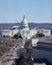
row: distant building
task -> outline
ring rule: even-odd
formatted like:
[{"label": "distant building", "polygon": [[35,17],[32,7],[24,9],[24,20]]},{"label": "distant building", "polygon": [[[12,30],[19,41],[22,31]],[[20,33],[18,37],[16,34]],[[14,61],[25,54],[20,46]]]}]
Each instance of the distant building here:
[{"label": "distant building", "polygon": [[29,29],[29,28],[26,18],[25,20],[25,16],[24,15],[22,22],[21,21],[21,26],[14,26],[10,29],[8,29],[0,30],[1,33],[0,34],[1,36],[5,36],[14,37],[15,34],[21,34],[22,38],[25,38],[30,39],[31,37],[36,36],[37,32],[40,33],[42,33],[46,36],[50,36],[51,35],[51,31],[46,29],[38,29],[40,28],[36,29]]},{"label": "distant building", "polygon": [[42,33],[46,36],[50,36],[51,34],[51,30],[47,30],[47,29],[42,28],[37,31],[40,33]]}]

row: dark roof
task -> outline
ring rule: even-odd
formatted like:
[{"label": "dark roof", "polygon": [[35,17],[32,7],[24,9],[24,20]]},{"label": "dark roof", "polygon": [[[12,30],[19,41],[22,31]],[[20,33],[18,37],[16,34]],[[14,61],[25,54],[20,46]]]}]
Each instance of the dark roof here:
[{"label": "dark roof", "polygon": [[34,58],[34,63],[44,63],[49,64],[48,60],[45,58]]}]

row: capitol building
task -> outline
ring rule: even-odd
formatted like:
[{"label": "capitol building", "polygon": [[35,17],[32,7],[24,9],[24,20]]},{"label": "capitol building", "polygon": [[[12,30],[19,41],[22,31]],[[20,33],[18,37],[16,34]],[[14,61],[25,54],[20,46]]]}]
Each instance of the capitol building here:
[{"label": "capitol building", "polygon": [[41,29],[37,28],[39,29],[33,28],[35,29],[30,29],[27,21],[25,18],[25,16],[24,16],[21,22],[21,25],[19,26],[14,26],[10,29],[8,29],[0,30],[1,34],[1,36],[3,36],[14,37],[15,34],[18,34],[22,36],[22,38],[25,38],[30,39],[31,37],[36,36],[37,33],[42,33],[46,36],[50,36],[51,35],[51,31],[43,28]]},{"label": "capitol building", "polygon": [[[30,29],[30,28],[26,19],[25,20],[25,16],[24,16],[21,22],[21,25],[19,26],[14,26],[10,29],[8,29],[0,30],[1,34],[1,36],[10,37],[14,37],[16,34],[20,36],[20,34],[23,39],[23,44],[24,42],[24,40],[29,39],[31,39],[31,41],[33,48],[33,57],[36,61],[37,58],[38,60],[41,59],[41,60],[44,59],[43,63],[44,62],[45,62],[45,58],[47,60],[46,63],[47,61],[52,65],[52,37],[48,37],[51,36],[51,30],[45,29],[43,28],[39,29],[41,28],[36,28]],[[41,33],[45,35],[45,37],[41,37],[40,39],[40,37],[36,37],[38,33],[41,34]],[[45,65],[46,65],[47,64],[45,64]]]}]

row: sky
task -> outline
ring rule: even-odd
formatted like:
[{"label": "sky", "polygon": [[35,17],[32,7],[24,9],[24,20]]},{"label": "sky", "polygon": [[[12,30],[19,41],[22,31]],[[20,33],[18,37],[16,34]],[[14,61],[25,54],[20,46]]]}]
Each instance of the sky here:
[{"label": "sky", "polygon": [[26,19],[28,22],[39,23],[52,23],[52,0],[0,0],[0,23],[20,23],[22,21],[24,14],[26,18]]}]

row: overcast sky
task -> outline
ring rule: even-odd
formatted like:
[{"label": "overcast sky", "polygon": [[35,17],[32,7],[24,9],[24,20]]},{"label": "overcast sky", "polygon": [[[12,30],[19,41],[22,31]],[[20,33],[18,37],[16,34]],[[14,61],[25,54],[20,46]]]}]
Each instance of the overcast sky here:
[{"label": "overcast sky", "polygon": [[0,23],[16,23],[21,22],[22,19],[24,15],[25,15],[28,22],[41,23],[52,23],[52,0],[0,0]]}]

